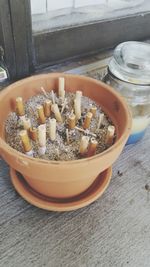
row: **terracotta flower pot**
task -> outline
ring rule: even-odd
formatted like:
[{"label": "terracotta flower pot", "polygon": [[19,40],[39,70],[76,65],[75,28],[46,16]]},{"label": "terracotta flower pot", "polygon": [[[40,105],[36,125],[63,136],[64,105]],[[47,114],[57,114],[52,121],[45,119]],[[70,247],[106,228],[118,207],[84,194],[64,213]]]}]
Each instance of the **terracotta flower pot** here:
[{"label": "terracotta flower pot", "polygon": [[[130,133],[131,123],[131,116],[127,106],[122,97],[106,84],[87,77],[73,75],[53,73],[54,74],[44,74],[24,79],[9,86],[0,93],[0,154],[11,167],[22,174],[29,185],[35,190],[44,195],[57,198],[67,198],[79,194],[88,188],[94,181],[98,175],[112,165],[115,160],[117,159],[123,148]],[[116,128],[117,137],[115,143],[108,149],[101,153],[89,158],[65,162],[63,161],[50,161],[32,158],[13,149],[5,141],[5,135],[4,124],[9,112],[13,111],[15,107],[15,101],[16,97],[21,96],[25,101],[32,96],[38,94],[42,85],[48,92],[53,89],[57,89],[58,76],[64,76],[66,83],[66,91],[74,92],[77,90],[83,90],[83,95],[87,96],[95,101],[99,104],[112,120]]]}]

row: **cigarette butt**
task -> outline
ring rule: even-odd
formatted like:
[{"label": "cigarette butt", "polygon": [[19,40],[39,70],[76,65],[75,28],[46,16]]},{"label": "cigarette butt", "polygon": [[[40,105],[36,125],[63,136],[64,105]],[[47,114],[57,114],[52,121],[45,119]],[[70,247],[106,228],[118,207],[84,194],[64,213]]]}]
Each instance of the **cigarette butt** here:
[{"label": "cigarette butt", "polygon": [[46,117],[50,117],[51,111],[51,107],[52,103],[50,99],[49,101],[48,98],[44,103],[44,113]]},{"label": "cigarette butt", "polygon": [[76,119],[79,120],[81,117],[81,104],[80,100],[75,99],[74,102],[74,107]]},{"label": "cigarette butt", "polygon": [[22,143],[24,150],[24,152],[28,152],[32,150],[32,147],[29,139],[28,134],[26,130],[21,130],[23,131],[20,131],[19,135],[20,135]]},{"label": "cigarette butt", "polygon": [[115,127],[113,125],[109,125],[107,130],[106,139],[106,144],[108,145],[112,145],[114,139]]},{"label": "cigarette butt", "polygon": [[101,126],[103,122],[104,118],[104,113],[100,113],[99,116],[97,126],[97,128],[98,130]]},{"label": "cigarette butt", "polygon": [[97,107],[94,106],[90,108],[90,111],[93,115],[94,118],[96,115]]},{"label": "cigarette butt", "polygon": [[23,102],[22,97],[17,97],[16,100],[16,112],[18,116],[24,116],[25,115],[25,111]]},{"label": "cigarette butt", "polygon": [[66,90],[62,91],[62,97],[61,95],[62,101],[64,101],[65,95],[65,91]]},{"label": "cigarette butt", "polygon": [[55,115],[56,120],[59,122],[63,122],[62,117],[57,104],[53,104],[51,109],[52,111]]},{"label": "cigarette butt", "polygon": [[29,135],[32,140],[35,141],[37,140],[37,129],[34,127],[33,127],[29,129]]},{"label": "cigarette butt", "polygon": [[90,112],[88,112],[85,118],[83,126],[84,129],[88,129],[90,125],[93,114]]},{"label": "cigarette butt", "polygon": [[83,156],[86,154],[89,143],[89,137],[87,136],[82,136],[81,138],[79,150],[80,155]]},{"label": "cigarette butt", "polygon": [[56,138],[56,119],[54,118],[50,119],[49,120],[49,134],[51,141],[54,141]]},{"label": "cigarette butt", "polygon": [[52,99],[52,103],[55,104],[55,95],[53,89],[51,92]]},{"label": "cigarette butt", "polygon": [[31,127],[31,122],[29,118],[25,118],[21,121],[23,121],[23,127],[25,130],[29,130]]},{"label": "cigarette butt", "polygon": [[45,124],[46,120],[44,113],[44,110],[42,105],[38,105],[37,107],[39,122],[41,124]]},{"label": "cigarette butt", "polygon": [[45,147],[46,145],[46,125],[44,124],[40,125],[38,127],[38,138],[39,146],[41,147]]},{"label": "cigarette butt", "polygon": [[95,155],[97,146],[98,144],[97,140],[95,138],[91,138],[88,149],[87,156],[89,157]]},{"label": "cigarette butt", "polygon": [[76,97],[74,98],[79,99],[80,99],[81,102],[82,95],[82,91],[78,91],[80,90],[76,91]]},{"label": "cigarette butt", "polygon": [[58,82],[58,92],[59,98],[60,96],[63,100],[65,96],[65,81],[64,77],[59,77]]},{"label": "cigarette butt", "polygon": [[76,124],[76,116],[73,114],[71,114],[68,119],[69,129],[74,129]]}]

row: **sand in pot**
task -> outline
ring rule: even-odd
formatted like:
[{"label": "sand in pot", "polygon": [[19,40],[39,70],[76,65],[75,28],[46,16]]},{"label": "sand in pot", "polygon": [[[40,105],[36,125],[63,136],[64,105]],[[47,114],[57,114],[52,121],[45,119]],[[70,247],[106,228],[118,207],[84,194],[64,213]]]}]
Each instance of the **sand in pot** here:
[{"label": "sand in pot", "polygon": [[[62,118],[62,122],[56,122],[56,135],[55,140],[51,140],[50,135],[50,131],[49,127],[51,119],[56,117],[54,112],[50,112],[50,117],[46,117],[46,149],[45,154],[41,155],[39,152],[39,144],[38,140],[34,141],[30,140],[32,147],[33,153],[33,157],[45,159],[50,160],[57,160],[66,161],[79,159],[83,157],[80,153],[80,144],[82,136],[89,136],[89,144],[91,139],[95,138],[97,145],[96,149],[95,154],[99,154],[109,147],[114,142],[115,134],[112,143],[107,144],[106,140],[107,140],[108,127],[113,125],[111,120],[108,117],[95,102],[87,97],[83,96],[81,98],[81,114],[80,118],[76,121],[76,125],[74,129],[69,129],[69,125],[68,123],[69,119],[74,113],[74,104],[75,94],[66,92],[65,94],[65,98],[59,97],[51,91],[52,92],[41,93],[37,95],[30,98],[25,104],[25,114],[26,118],[30,118],[31,125],[36,128],[39,126],[39,122],[37,109],[40,105],[44,106],[45,101],[49,100],[57,105],[60,112]],[[24,128],[22,120],[18,116],[15,112],[11,112],[8,117],[5,124],[6,142],[12,147],[20,152],[24,153],[24,151],[21,140],[19,135],[20,131]],[[87,118],[89,113],[92,114],[92,118],[90,115],[90,121],[87,128],[85,126],[85,122]],[[88,153],[85,153],[84,157],[88,156]]]}]

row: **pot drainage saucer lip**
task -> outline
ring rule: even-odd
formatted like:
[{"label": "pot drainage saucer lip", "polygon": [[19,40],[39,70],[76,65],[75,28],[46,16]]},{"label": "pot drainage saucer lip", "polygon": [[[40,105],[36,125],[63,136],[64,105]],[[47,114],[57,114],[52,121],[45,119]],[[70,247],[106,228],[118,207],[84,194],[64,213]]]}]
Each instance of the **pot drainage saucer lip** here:
[{"label": "pot drainage saucer lip", "polygon": [[90,204],[96,200],[101,196],[108,186],[111,178],[112,173],[112,169],[111,167],[99,174],[99,175],[91,186],[84,192],[77,196],[67,199],[56,199],[44,196],[38,193],[29,186],[23,177],[19,175],[17,171],[12,168],[10,170],[11,180],[17,192],[28,202],[36,207],[51,211],[69,211],[78,209],[86,206]]}]

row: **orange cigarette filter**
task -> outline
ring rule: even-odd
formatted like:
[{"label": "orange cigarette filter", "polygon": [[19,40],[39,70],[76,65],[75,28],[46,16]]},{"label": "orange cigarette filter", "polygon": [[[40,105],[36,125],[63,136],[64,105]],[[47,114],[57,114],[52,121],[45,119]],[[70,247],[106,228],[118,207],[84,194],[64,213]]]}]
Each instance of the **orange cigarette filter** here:
[{"label": "orange cigarette filter", "polygon": [[69,129],[74,129],[76,124],[76,116],[73,114],[72,113],[69,117],[68,121],[69,127]]},{"label": "orange cigarette filter", "polygon": [[18,116],[24,116],[25,114],[25,110],[23,102],[22,97],[17,97],[16,100],[16,112]]},{"label": "orange cigarette filter", "polygon": [[44,113],[46,117],[50,117],[51,113],[51,109],[52,101],[48,99],[44,102]]},{"label": "orange cigarette filter", "polygon": [[37,131],[36,127],[33,127],[29,129],[29,134],[30,138],[34,141],[37,141]]},{"label": "orange cigarette filter", "polygon": [[39,122],[41,124],[45,124],[46,120],[44,113],[44,110],[42,105],[40,105],[37,107]]},{"label": "orange cigarette filter", "polygon": [[28,134],[26,130],[24,130],[20,131],[20,135],[19,133],[21,139],[24,150],[24,152],[28,152],[32,150],[32,147],[29,139]]},{"label": "orange cigarette filter", "polygon": [[108,145],[112,145],[114,138],[115,131],[115,127],[113,125],[109,125],[107,130],[106,139],[106,144]]},{"label": "orange cigarette filter", "polygon": [[91,138],[89,145],[88,150],[87,156],[89,157],[95,155],[97,146],[98,144],[97,140],[95,138]]},{"label": "orange cigarette filter", "polygon": [[52,107],[52,112],[54,113],[55,117],[58,122],[63,122],[62,117],[57,104],[53,104]]},{"label": "orange cigarette filter", "polygon": [[96,115],[97,107],[94,106],[90,108],[90,111],[93,115],[94,118]]},{"label": "orange cigarette filter", "polygon": [[90,112],[88,112],[85,118],[83,126],[84,129],[88,129],[90,125],[93,114]]}]

